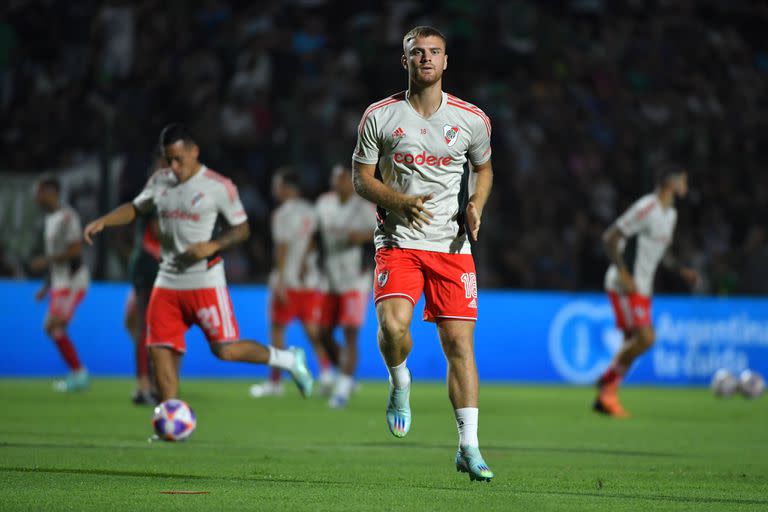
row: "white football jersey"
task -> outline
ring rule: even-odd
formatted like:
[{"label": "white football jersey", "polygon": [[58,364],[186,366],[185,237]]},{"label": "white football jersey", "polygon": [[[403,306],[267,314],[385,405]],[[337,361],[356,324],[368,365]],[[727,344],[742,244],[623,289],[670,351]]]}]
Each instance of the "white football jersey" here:
[{"label": "white football jersey", "polygon": [[[644,196],[631,205],[629,209],[618,218],[615,224],[624,237],[619,247],[624,255],[625,261],[634,278],[638,293],[650,297],[653,291],[653,283],[657,267],[672,241],[677,218],[677,213],[674,207],[663,208],[655,192]],[[606,273],[604,285],[607,290],[621,292],[618,270],[615,265],[611,265]]]},{"label": "white football jersey", "polygon": [[226,284],[223,262],[220,256],[214,255],[207,259],[185,267],[181,265],[178,258],[194,243],[211,241],[219,214],[233,227],[247,221],[247,216],[240,200],[236,186],[227,178],[201,165],[200,171],[181,184],[170,169],[159,170],[150,179],[142,192],[132,202],[140,212],[146,213],[155,208],[158,217],[161,260],[155,286],[173,289],[197,289],[218,287]]},{"label": "white football jersey", "polygon": [[424,233],[408,226],[403,216],[379,208],[379,222],[375,236],[376,247],[396,247],[450,253],[471,253],[464,227],[464,212],[460,201],[468,199],[467,179],[464,175],[467,161],[476,167],[491,159],[491,125],[487,116],[477,107],[445,93],[437,111],[426,119],[417,113],[402,92],[369,106],[360,121],[358,140],[352,159],[360,163],[377,164],[384,183],[395,191],[409,195],[433,195],[424,206],[435,215],[430,225],[424,227]]},{"label": "white football jersey", "polygon": [[324,254],[323,272],[329,293],[339,294],[354,290],[367,291],[372,279],[363,268],[363,249],[361,245],[348,243],[349,235],[353,233],[370,233],[377,227],[374,206],[355,194],[342,203],[334,191],[319,196],[316,205],[318,227],[321,237]]},{"label": "white football jersey", "polygon": [[[63,253],[72,244],[82,240],[82,225],[78,214],[71,206],[63,205],[54,212],[45,215],[44,224],[44,236],[45,254],[49,257]],[[49,268],[51,288],[55,290],[60,289],[79,289],[88,287],[90,279],[89,271],[81,259],[74,261],[59,263],[51,263]]]},{"label": "white football jersey", "polygon": [[[273,213],[271,227],[275,248],[282,243],[287,245],[283,275],[283,281],[285,286],[290,289],[314,289],[318,286],[317,257],[316,251],[309,248],[317,227],[317,221],[315,211],[311,202],[301,198],[286,200]],[[270,277],[270,284],[274,285],[277,281],[277,269],[274,269]]]}]

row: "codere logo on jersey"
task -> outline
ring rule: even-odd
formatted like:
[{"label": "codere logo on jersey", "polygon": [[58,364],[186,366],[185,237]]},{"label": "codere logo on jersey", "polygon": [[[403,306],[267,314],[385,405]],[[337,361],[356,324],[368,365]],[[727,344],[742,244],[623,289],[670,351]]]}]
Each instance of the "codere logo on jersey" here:
[{"label": "codere logo on jersey", "polygon": [[416,155],[409,153],[394,153],[394,163],[403,163],[409,165],[414,164],[419,166],[436,167],[448,167],[452,162],[452,157],[448,156],[436,156],[427,154],[426,151]]}]

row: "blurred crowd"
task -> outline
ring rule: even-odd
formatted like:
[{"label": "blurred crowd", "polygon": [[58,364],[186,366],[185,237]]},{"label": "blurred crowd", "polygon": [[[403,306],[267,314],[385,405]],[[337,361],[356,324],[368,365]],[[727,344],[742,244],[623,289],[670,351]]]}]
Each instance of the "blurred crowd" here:
[{"label": "blurred crowd", "polygon": [[[270,174],[287,163],[300,172],[308,196],[324,191],[333,162],[349,162],[360,116],[367,104],[406,88],[406,75],[399,63],[402,33],[419,23],[437,26],[448,35],[449,66],[443,82],[446,90],[483,108],[493,122],[495,186],[476,251],[481,286],[576,290],[600,290],[607,262],[599,237],[607,225],[637,197],[652,189],[653,166],[668,159],[689,167],[692,193],[681,205],[675,248],[681,260],[698,268],[704,276],[699,293],[768,293],[768,173],[764,171],[768,115],[768,40],[764,36],[768,10],[764,2],[588,0],[533,1],[451,0],[440,2],[295,0],[291,1],[181,0],[108,1],[82,0],[75,2],[10,0],[0,11],[0,170],[35,171],[69,165],[100,152],[125,155],[120,199],[129,200],[141,187],[153,162],[153,146],[160,128],[169,121],[185,122],[200,141],[203,162],[235,179],[255,229],[251,243],[228,258],[231,281],[264,280],[269,265]],[[661,270],[658,290],[685,291],[683,282]],[[127,254],[128,235],[113,238],[114,250]]]}]

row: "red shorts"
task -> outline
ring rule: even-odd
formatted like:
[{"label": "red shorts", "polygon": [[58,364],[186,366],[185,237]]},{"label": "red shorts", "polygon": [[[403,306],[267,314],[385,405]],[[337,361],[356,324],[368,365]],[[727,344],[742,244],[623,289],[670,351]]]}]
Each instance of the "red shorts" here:
[{"label": "red shorts", "polygon": [[69,322],[72,318],[77,307],[82,301],[86,293],[84,288],[71,289],[65,288],[60,289],[54,289],[50,291],[50,298],[48,310],[48,316],[63,320]]},{"label": "red shorts", "polygon": [[375,258],[376,266],[374,281],[374,299],[376,304],[385,299],[400,297],[406,298],[416,305],[423,290],[426,302],[423,319],[430,322],[453,319],[475,321],[477,317],[477,287],[474,261],[471,254],[454,254],[408,249],[385,248],[377,250]]},{"label": "red shorts", "polygon": [[286,302],[278,301],[273,293],[270,298],[270,318],[273,323],[284,326],[288,324],[297,317],[304,324],[319,324],[322,313],[322,294],[315,290],[306,290],[290,289],[286,291],[287,297]]},{"label": "red shorts", "polygon": [[167,346],[180,353],[186,352],[185,334],[191,325],[199,325],[209,342],[229,342],[239,340],[239,329],[232,308],[229,293],[226,287],[186,290],[178,290],[153,287],[147,311],[147,346]]},{"label": "red shorts", "polygon": [[353,290],[340,294],[332,294],[334,293],[321,294],[322,298],[322,312],[320,321],[320,325],[327,328],[332,328],[337,326],[346,327],[361,327],[364,321],[367,295],[357,290]]},{"label": "red shorts", "polygon": [[637,293],[633,293],[628,295],[622,295],[612,291],[608,291],[609,298],[613,307],[617,322],[617,326],[622,330],[627,331],[636,328],[646,327],[651,325],[651,298]]}]

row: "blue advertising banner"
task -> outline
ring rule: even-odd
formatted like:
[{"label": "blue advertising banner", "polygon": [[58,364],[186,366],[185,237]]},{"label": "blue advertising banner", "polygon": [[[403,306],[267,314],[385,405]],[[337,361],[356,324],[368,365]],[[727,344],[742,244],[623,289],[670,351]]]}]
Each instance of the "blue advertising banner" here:
[{"label": "blue advertising banner", "polygon": [[[622,334],[616,329],[610,304],[604,295],[481,290],[476,338],[476,354],[482,380],[587,384],[596,380],[622,342]],[[628,383],[663,385],[705,385],[718,367],[738,371],[749,368],[768,375],[768,298],[698,298],[681,296],[654,298],[653,317],[657,335],[657,345],[638,362],[627,379]],[[133,371],[133,347],[123,324],[128,285],[120,283],[94,283],[76,314],[69,332],[92,375],[131,375]],[[40,282],[0,281],[0,307],[3,311],[4,357],[0,359],[0,376],[52,376],[66,372],[53,344],[41,330],[47,304],[35,302],[33,296]],[[184,358],[183,375],[201,377],[263,377],[265,368],[239,363],[224,363],[213,358],[200,331],[194,327],[187,335],[188,351]],[[416,308],[413,325],[414,349],[408,363],[416,379],[444,379],[446,366],[434,325],[421,322],[422,302]],[[261,286],[233,286],[230,293],[242,336],[266,342],[268,331],[267,307],[268,291]],[[375,314],[370,303],[367,320],[360,336],[360,378],[371,379],[387,378],[377,347]],[[299,326],[294,324],[288,329],[288,343],[310,348]]]}]

